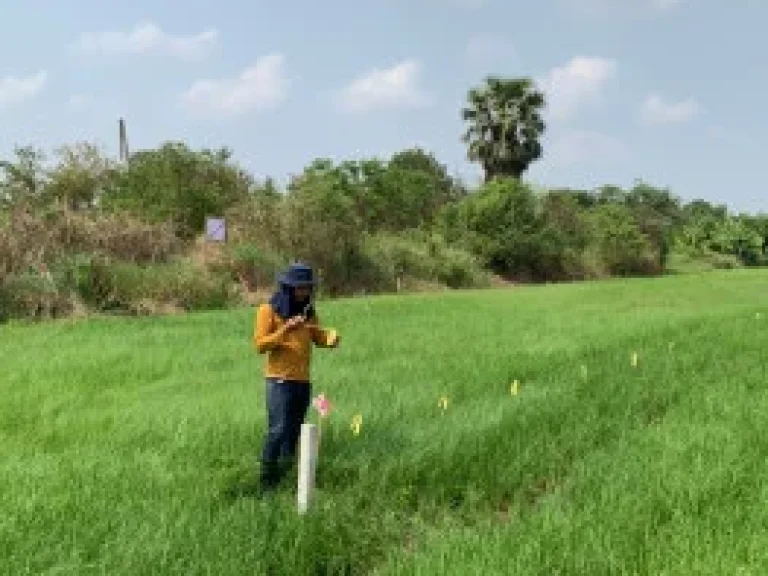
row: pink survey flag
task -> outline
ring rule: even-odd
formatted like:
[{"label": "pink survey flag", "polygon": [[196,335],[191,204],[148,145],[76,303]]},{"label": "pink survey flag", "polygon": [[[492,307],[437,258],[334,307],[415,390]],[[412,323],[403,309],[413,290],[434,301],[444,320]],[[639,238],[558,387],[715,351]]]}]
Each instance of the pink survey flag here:
[{"label": "pink survey flag", "polygon": [[330,401],[326,398],[324,394],[320,394],[320,395],[314,398],[313,403],[314,408],[318,411],[319,415],[323,418],[327,417],[331,409],[331,405]]}]

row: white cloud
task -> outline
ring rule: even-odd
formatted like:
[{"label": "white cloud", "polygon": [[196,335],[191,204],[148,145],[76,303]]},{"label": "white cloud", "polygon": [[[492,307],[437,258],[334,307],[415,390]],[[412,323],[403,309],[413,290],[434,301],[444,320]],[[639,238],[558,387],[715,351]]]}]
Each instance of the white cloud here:
[{"label": "white cloud", "polygon": [[421,86],[420,77],[421,67],[418,61],[410,59],[401,62],[387,69],[374,69],[367,72],[355,79],[342,90],[339,99],[340,106],[348,113],[362,113],[386,109],[409,108],[416,108],[428,105],[430,100]]},{"label": "white cloud", "polygon": [[163,52],[182,59],[193,59],[201,57],[217,43],[219,34],[218,30],[211,28],[194,35],[187,36],[170,34],[164,31],[156,24],[149,21],[138,23],[132,30],[127,32],[119,31],[107,31],[95,33],[86,33],[80,38],[79,46],[83,51],[106,54],[144,54],[152,52]]},{"label": "white cloud", "polygon": [[647,124],[670,124],[683,123],[689,121],[702,112],[702,108],[696,100],[691,98],[675,102],[667,102],[659,95],[655,93],[649,95],[642,104],[640,115],[642,121]]},{"label": "white cloud", "polygon": [[283,54],[273,53],[260,58],[251,66],[242,71],[236,78],[202,79],[195,81],[183,95],[183,104],[191,113],[235,116],[251,112],[261,112],[278,106],[285,98],[288,86],[288,81],[285,74]]},{"label": "white cloud", "polygon": [[607,81],[615,77],[617,66],[616,60],[593,57],[576,56],[564,66],[552,69],[545,77],[538,80],[538,84],[544,91],[547,101],[548,115],[557,120],[563,120],[568,118],[585,106],[598,100],[601,92]]},{"label": "white cloud", "polygon": [[36,74],[24,77],[8,76],[0,77],[0,109],[6,108],[34,98],[43,90],[47,83],[48,75],[46,71],[39,71]]},{"label": "white cloud", "polygon": [[546,158],[547,162],[557,166],[565,166],[579,164],[592,160],[599,159],[603,162],[610,160],[618,160],[625,156],[627,151],[625,144],[617,138],[602,133],[591,131],[575,130],[561,133],[554,138]]}]

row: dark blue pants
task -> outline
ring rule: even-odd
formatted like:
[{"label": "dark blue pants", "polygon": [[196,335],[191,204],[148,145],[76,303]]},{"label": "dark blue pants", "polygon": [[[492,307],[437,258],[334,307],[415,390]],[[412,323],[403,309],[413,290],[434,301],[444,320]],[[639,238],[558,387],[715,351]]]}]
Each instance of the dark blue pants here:
[{"label": "dark blue pants", "polygon": [[311,384],[307,382],[297,382],[268,378],[266,382],[266,403],[268,419],[268,428],[262,454],[262,462],[265,468],[273,468],[279,464],[290,462],[295,456],[302,426],[310,403],[311,389]]}]

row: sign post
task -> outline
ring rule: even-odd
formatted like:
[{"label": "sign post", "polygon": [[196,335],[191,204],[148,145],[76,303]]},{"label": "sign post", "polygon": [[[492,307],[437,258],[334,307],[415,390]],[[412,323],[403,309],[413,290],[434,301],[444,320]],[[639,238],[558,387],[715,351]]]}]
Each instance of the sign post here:
[{"label": "sign post", "polygon": [[217,242],[222,243],[226,242],[226,221],[222,218],[214,218],[210,217],[206,219],[206,240],[210,242]]}]

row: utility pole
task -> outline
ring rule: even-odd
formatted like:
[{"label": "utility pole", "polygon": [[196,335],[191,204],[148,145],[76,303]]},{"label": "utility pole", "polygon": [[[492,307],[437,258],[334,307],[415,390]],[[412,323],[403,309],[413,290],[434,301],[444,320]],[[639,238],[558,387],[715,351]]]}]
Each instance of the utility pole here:
[{"label": "utility pole", "polygon": [[124,119],[120,117],[119,122],[119,157],[121,162],[127,164],[129,160],[129,151],[127,137],[126,127]]}]

